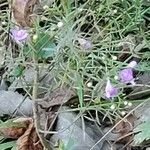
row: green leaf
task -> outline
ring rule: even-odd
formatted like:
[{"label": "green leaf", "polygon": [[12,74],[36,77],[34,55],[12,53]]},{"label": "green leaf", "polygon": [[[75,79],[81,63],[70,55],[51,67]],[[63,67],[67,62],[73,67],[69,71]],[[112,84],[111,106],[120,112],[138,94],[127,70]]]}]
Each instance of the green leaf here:
[{"label": "green leaf", "polygon": [[0,144],[0,150],[6,150],[6,149],[14,147],[16,145],[16,141],[10,141],[12,142],[8,142]]},{"label": "green leaf", "polygon": [[17,128],[21,128],[26,127],[26,124],[22,121],[17,121],[16,123],[16,118],[12,118],[14,119],[10,119],[5,122],[3,122],[0,124],[0,128],[13,128],[11,127]]},{"label": "green leaf", "polygon": [[80,106],[82,109],[83,105],[83,87],[82,89],[83,84],[83,80],[78,73],[77,75],[76,73],[76,83],[77,89],[77,93],[79,100]]},{"label": "green leaf", "polygon": [[19,66],[15,67],[11,73],[11,75],[15,77],[19,77],[23,75],[23,72],[25,68],[23,65],[17,65]]},{"label": "green leaf", "polygon": [[17,150],[17,145],[15,144],[12,148],[11,150]]},{"label": "green leaf", "polygon": [[44,58],[49,58],[47,57],[53,56],[55,48],[56,48],[56,45],[54,43],[50,42],[48,46],[47,44],[47,47],[42,48],[42,50],[37,54],[41,57]]},{"label": "green leaf", "polygon": [[52,40],[48,34],[44,33],[40,33],[38,36],[37,40],[36,41],[33,46],[36,52],[38,57],[43,58],[47,58],[53,55],[53,53],[55,50],[56,45],[55,44]]},{"label": "green leaf", "polygon": [[55,150],[72,150],[75,143],[73,139],[71,138],[70,138],[66,146],[65,145],[63,141],[62,140],[58,140],[58,143],[59,147]]},{"label": "green leaf", "polygon": [[134,140],[136,144],[139,144],[146,140],[146,141],[150,139],[150,129],[149,131],[150,125],[150,120],[145,122],[144,122],[137,126],[134,130],[136,132],[140,132],[136,134],[135,133]]}]

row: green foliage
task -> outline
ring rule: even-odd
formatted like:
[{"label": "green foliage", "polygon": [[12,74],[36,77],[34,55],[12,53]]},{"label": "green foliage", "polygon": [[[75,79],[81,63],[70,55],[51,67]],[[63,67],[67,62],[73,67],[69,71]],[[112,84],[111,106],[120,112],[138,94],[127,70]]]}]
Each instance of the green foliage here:
[{"label": "green foliage", "polygon": [[33,45],[33,47],[35,50],[35,52],[39,58],[45,58],[45,59],[51,56],[53,56],[54,53],[56,49],[56,45],[55,44],[52,40],[48,34],[44,33],[41,33],[37,35],[38,37],[36,41]]},{"label": "green foliage", "polygon": [[139,133],[135,134],[134,139],[134,140],[136,144],[140,144],[145,141],[150,140],[150,120],[149,120],[145,122],[144,122],[137,126],[134,130],[134,131]]},{"label": "green foliage", "polygon": [[58,142],[58,146],[57,150],[64,150],[65,145],[64,144],[62,140],[59,140]]},{"label": "green foliage", "polygon": [[77,74],[76,77],[76,81],[77,93],[80,105],[81,109],[83,106],[83,87],[82,89],[83,83],[82,79],[79,74]]},{"label": "green foliage", "polygon": [[26,127],[26,124],[23,122],[19,121],[15,122],[16,118],[12,118],[14,119],[10,119],[5,122],[3,122],[0,124],[0,128],[14,128],[12,127],[17,128]]},{"label": "green foliage", "polygon": [[[0,146],[0,150],[6,150],[6,149],[15,147],[16,143],[16,141],[12,141],[10,142],[1,143]],[[16,148],[12,149],[15,150],[15,149]]]},{"label": "green foliage", "polygon": [[[120,110],[118,103],[123,102],[123,99],[127,97],[126,93],[121,93],[124,89],[128,89],[128,85],[123,85],[117,80],[114,77],[118,75],[118,71],[123,67],[134,57],[142,58],[137,69],[139,71],[145,71],[150,69],[148,61],[150,55],[149,48],[150,39],[149,24],[149,4],[148,0],[105,0],[101,1],[95,0],[62,0],[60,1],[54,1],[52,5],[50,5],[48,10],[43,10],[36,15],[35,19],[38,25],[28,29],[29,35],[28,42],[22,47],[19,45],[8,45],[4,52],[5,54],[5,65],[8,70],[5,75],[4,78],[10,75],[10,74],[15,77],[21,77],[24,73],[24,67],[29,66],[35,68],[41,65],[44,69],[44,76],[51,76],[54,78],[51,85],[66,85],[76,90],[76,94],[79,100],[78,110],[86,106],[86,110],[96,110],[97,112],[105,111],[108,116],[113,114],[107,109],[112,105],[112,101],[105,100],[104,95],[104,90],[107,78],[109,78],[119,89],[120,93],[119,98],[115,98],[113,101]],[[1,27],[2,32],[0,36],[0,44],[3,43],[4,47],[6,42],[2,39],[7,39],[9,31],[15,24],[11,24],[11,20],[9,10],[3,12],[3,14],[0,19],[8,21],[7,25]],[[148,138],[148,123],[143,123],[136,128],[136,130],[141,132],[134,136],[136,141],[140,142]],[[93,48],[85,50],[78,41],[78,38],[88,39],[92,44]],[[98,101],[96,108],[91,102],[88,106],[84,105],[84,97],[88,97],[93,102]],[[123,59],[114,60],[112,56],[115,56],[119,58],[120,54],[128,56]],[[41,89],[46,89],[45,85],[41,84],[43,78],[39,80],[37,85],[42,86]],[[32,58],[35,53],[38,59],[35,65]],[[63,22],[63,26],[58,28],[57,24],[59,22]],[[59,149],[64,150],[65,146],[62,142]],[[87,83],[92,81],[92,86],[88,88]],[[128,34],[132,36],[134,42],[128,38]],[[25,91],[30,94],[31,98],[31,92],[26,87]],[[36,40],[33,39],[35,32],[37,36]],[[45,65],[49,67],[45,72]],[[147,138],[143,137],[146,132]],[[12,63],[17,64],[17,66],[13,66]],[[71,143],[68,149],[71,149]],[[41,21],[44,25],[40,25]],[[20,62],[25,63],[20,65]],[[6,33],[6,38],[4,38]]]},{"label": "green foliage", "polygon": [[[145,61],[141,61],[143,62],[140,62],[136,68],[136,70],[141,71],[149,71],[150,69],[150,62]],[[150,55],[149,54],[149,56],[150,56]]]},{"label": "green foliage", "polygon": [[23,65],[19,65],[17,66],[12,70],[11,75],[14,77],[19,77],[23,75],[23,72],[25,68]]},{"label": "green foliage", "polygon": [[74,145],[75,144],[73,139],[71,138],[69,138],[69,140],[67,144],[68,145],[64,145],[63,141],[61,140],[58,141],[59,146],[57,150],[72,150]]}]

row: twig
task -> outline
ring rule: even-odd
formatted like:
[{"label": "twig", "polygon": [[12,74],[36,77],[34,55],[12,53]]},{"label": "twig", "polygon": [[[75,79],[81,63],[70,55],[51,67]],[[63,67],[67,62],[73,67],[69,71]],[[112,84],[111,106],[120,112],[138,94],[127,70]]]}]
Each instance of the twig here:
[{"label": "twig", "polygon": [[43,145],[44,149],[45,150],[52,150],[50,147],[50,145],[46,140],[44,136],[44,135],[39,133],[40,125],[40,120],[39,116],[41,115],[38,115],[38,104],[36,102],[38,89],[38,85],[39,71],[38,63],[37,58],[35,54],[35,52],[33,52],[33,55],[34,67],[36,74],[35,72],[33,87],[32,95],[33,103],[33,113],[34,121],[36,132],[37,133],[42,145]]}]

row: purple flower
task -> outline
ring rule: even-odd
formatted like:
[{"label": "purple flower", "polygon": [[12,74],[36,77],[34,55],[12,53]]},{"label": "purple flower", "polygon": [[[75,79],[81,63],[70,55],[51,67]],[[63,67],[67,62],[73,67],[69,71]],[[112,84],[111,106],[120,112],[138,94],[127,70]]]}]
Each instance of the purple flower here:
[{"label": "purple flower", "polygon": [[108,78],[107,83],[105,89],[105,95],[107,98],[111,98],[115,96],[118,92],[118,89],[111,84],[109,79]]},{"label": "purple flower", "polygon": [[88,49],[92,48],[92,44],[91,41],[81,38],[78,38],[78,41],[82,48],[87,49]]},{"label": "purple flower", "polygon": [[11,35],[14,40],[19,43],[25,41],[27,39],[28,35],[27,31],[22,29],[11,29],[11,31],[10,29]]},{"label": "purple flower", "polygon": [[122,70],[119,72],[119,77],[122,83],[129,83],[134,79],[133,75],[133,71],[132,68],[126,68]]},{"label": "purple flower", "polygon": [[133,73],[133,69],[137,64],[137,62],[136,61],[132,61],[126,66],[128,67],[124,69],[119,72],[119,77],[122,83],[132,83],[130,82],[134,81]]}]

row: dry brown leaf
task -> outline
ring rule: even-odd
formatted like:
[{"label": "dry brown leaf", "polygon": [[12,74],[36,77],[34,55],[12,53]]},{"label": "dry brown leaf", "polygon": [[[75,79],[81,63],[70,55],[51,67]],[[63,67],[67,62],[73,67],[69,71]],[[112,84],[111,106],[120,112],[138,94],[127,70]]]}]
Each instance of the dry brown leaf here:
[{"label": "dry brown leaf", "polygon": [[27,129],[24,133],[17,141],[17,150],[43,150],[43,147],[39,139],[34,126],[33,120],[30,119],[30,123]]},{"label": "dry brown leaf", "polygon": [[131,54],[131,50],[134,48],[135,44],[136,40],[135,42],[135,37],[131,35],[129,35],[123,39],[119,44],[118,46],[119,46],[121,50],[122,48],[122,52],[118,54],[118,60],[123,61],[128,58]]},{"label": "dry brown leaf", "polygon": [[33,13],[33,9],[35,5],[36,3],[37,5],[38,0],[13,0],[12,7],[13,16],[16,22],[20,25],[24,27],[29,26],[33,25],[32,24],[32,20],[31,16]]},{"label": "dry brown leaf", "polygon": [[9,138],[16,139],[22,135],[25,131],[25,128],[4,128],[6,129],[1,129],[0,133],[1,132],[2,132],[4,137]]},{"label": "dry brown leaf", "polygon": [[3,123],[0,127],[0,134],[7,138],[11,138],[16,139],[20,137],[22,135],[23,135],[28,126],[29,122],[29,118],[27,119],[26,117],[26,119],[22,121],[23,120],[21,120],[17,122],[16,123],[16,119],[11,119]]},{"label": "dry brown leaf", "polygon": [[[52,134],[45,133],[45,131],[49,131],[48,132],[52,130],[54,124],[57,117],[57,113],[56,113],[60,107],[61,106],[64,104],[66,104],[75,94],[75,92],[73,90],[69,89],[66,87],[59,87],[55,89],[54,90],[44,98],[40,100],[35,101],[36,109],[36,116],[38,117],[35,119],[39,121],[40,129],[41,131],[40,131],[43,136],[44,133],[44,138],[45,136],[48,140],[50,138]],[[42,130],[44,132],[41,132]]]},{"label": "dry brown leaf", "polygon": [[[116,126],[115,131],[117,133],[120,135],[118,140],[116,141],[120,141],[121,140],[123,142],[127,142],[131,141],[132,137],[130,136],[133,135],[133,131],[132,133],[133,130],[134,122],[136,118],[134,115],[130,114],[126,119],[127,120],[123,120]],[[116,122],[116,123],[120,121],[119,118]]]},{"label": "dry brown leaf", "polygon": [[46,108],[56,106],[63,105],[63,104],[68,102],[71,98],[75,96],[75,92],[73,90],[69,89],[68,89],[65,87],[59,87],[55,89],[53,90],[55,91],[53,91],[48,95],[41,101],[38,102],[38,104],[42,105],[43,108]]}]

